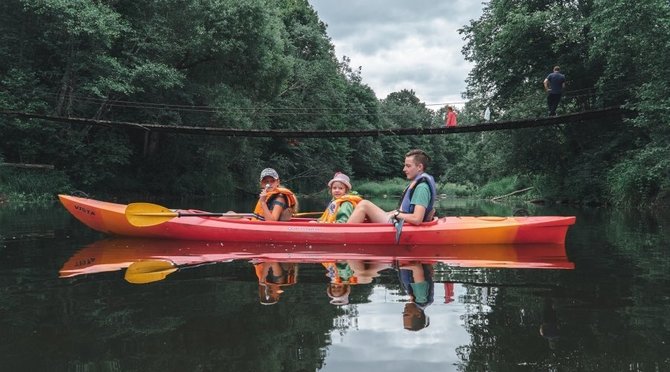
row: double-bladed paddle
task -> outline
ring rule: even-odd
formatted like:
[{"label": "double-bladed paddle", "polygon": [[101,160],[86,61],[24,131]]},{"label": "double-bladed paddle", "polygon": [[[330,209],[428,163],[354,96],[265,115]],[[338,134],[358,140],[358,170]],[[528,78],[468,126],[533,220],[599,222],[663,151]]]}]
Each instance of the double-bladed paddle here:
[{"label": "double-bladed paddle", "polygon": [[143,227],[157,225],[177,217],[187,217],[191,216],[208,217],[225,216],[229,218],[246,218],[253,217],[253,214],[223,213],[195,212],[185,212],[172,210],[159,205],[150,203],[139,202],[133,203],[127,205],[125,212],[126,217],[129,223],[138,227]]},{"label": "double-bladed paddle", "polygon": [[[141,227],[154,226],[168,221],[177,217],[213,217],[236,218],[250,218],[255,216],[251,213],[233,213],[229,212],[221,213],[199,212],[191,212],[175,211],[159,205],[150,203],[139,202],[128,204],[125,211],[125,215],[129,223],[134,226]],[[297,213],[292,216],[296,217],[321,216],[322,212],[306,212],[302,213]]]}]

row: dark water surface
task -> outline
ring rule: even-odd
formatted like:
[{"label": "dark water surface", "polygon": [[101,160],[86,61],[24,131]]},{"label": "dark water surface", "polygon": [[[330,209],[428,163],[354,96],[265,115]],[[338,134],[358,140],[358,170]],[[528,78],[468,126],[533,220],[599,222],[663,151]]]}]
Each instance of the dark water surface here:
[{"label": "dark water surface", "polygon": [[[436,247],[414,250],[403,247],[299,247],[110,239],[83,226],[58,206],[30,210],[0,209],[0,371],[490,371],[670,371],[670,269],[668,213],[511,205],[459,200],[440,204],[441,215],[509,215],[520,206],[528,209],[531,215],[577,215],[577,224],[569,230],[566,246]],[[171,206],[223,211],[253,202],[237,200],[238,206],[224,200]],[[337,296],[338,285],[328,290],[337,262],[342,283],[351,282],[349,295]],[[402,283],[410,272],[427,277],[427,285],[405,288]],[[303,211],[320,209],[324,201],[303,202]]]}]

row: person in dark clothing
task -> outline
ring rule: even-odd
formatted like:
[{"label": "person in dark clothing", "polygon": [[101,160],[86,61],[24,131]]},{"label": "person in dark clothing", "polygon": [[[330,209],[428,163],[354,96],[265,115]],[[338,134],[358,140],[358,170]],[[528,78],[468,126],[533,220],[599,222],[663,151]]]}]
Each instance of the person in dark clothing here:
[{"label": "person in dark clothing", "polygon": [[552,73],[547,76],[544,81],[544,85],[545,91],[549,94],[547,95],[548,115],[551,116],[555,116],[557,107],[561,99],[562,94],[565,84],[566,79],[564,74],[560,73],[560,66],[555,66]]}]

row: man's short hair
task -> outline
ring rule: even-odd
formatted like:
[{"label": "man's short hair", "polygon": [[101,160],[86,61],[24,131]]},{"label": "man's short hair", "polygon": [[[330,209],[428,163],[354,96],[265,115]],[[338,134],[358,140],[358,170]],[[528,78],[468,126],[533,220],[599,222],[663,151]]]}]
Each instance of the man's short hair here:
[{"label": "man's short hair", "polygon": [[553,71],[560,71],[560,67],[559,66],[555,66],[553,69]]},{"label": "man's short hair", "polygon": [[413,157],[416,164],[422,164],[423,166],[424,171],[426,171],[428,167],[429,161],[430,163],[430,158],[423,150],[417,149],[413,149],[408,152],[405,156],[406,158],[409,157]]},{"label": "man's short hair", "polygon": [[[405,308],[403,312],[403,325],[404,329],[411,331],[419,331],[429,326],[430,322],[429,318],[421,307],[417,306],[417,304],[409,302],[405,304]],[[407,310],[412,307],[419,310],[417,313],[411,312]]]}]

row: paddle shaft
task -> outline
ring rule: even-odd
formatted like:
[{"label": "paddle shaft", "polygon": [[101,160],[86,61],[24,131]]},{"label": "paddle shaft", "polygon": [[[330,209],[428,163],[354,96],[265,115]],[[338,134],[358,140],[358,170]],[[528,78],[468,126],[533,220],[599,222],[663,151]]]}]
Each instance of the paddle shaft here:
[{"label": "paddle shaft", "polygon": [[179,217],[222,217],[220,216],[229,217],[238,217],[243,218],[248,217],[252,217],[255,215],[251,213],[221,213],[199,212],[200,213],[186,212],[176,211],[174,212],[133,212],[133,214],[138,216],[157,217],[172,217],[170,218]]},{"label": "paddle shaft", "polygon": [[[207,212],[203,213],[192,213],[176,212],[178,217],[193,217],[191,216],[200,217],[212,217],[219,216],[228,217],[226,216],[235,217],[253,217],[256,215],[252,213],[211,213]],[[322,212],[304,212],[302,213],[296,213],[292,215],[295,217],[320,216],[322,215]],[[143,215],[153,215],[148,213]]]},{"label": "paddle shaft", "polygon": [[[143,227],[157,225],[178,217],[211,217],[234,218],[251,218],[256,215],[249,213],[236,213],[232,212],[222,213],[198,212],[192,212],[177,210],[172,210],[159,205],[148,203],[132,203],[126,206],[125,215],[129,223],[134,226]],[[320,216],[322,212],[306,212],[294,214],[295,217],[308,216]]]}]

